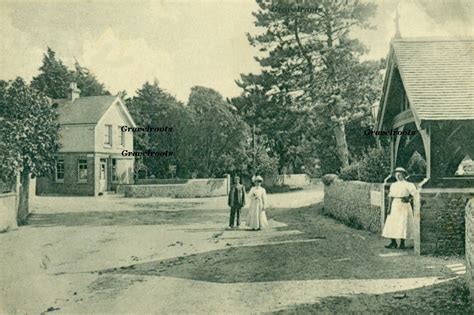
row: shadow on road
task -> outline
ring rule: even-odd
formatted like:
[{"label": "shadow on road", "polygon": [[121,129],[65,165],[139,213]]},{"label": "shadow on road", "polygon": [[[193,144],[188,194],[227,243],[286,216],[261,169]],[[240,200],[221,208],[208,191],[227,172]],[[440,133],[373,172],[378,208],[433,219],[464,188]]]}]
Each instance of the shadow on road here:
[{"label": "shadow on road", "polygon": [[[276,235],[268,240],[268,244],[235,246],[234,241],[225,237],[220,241],[226,241],[229,248],[174,258],[138,264],[102,271],[106,273],[117,273],[156,276],[165,276],[221,283],[326,279],[380,279],[441,276],[449,276],[443,261],[428,257],[415,256],[411,250],[403,251],[403,255],[388,258],[379,255],[390,251],[383,248],[384,242],[379,236],[350,228],[322,214],[322,204],[297,209],[275,210],[271,213],[272,218],[280,222],[284,222],[289,225],[278,230],[296,230],[303,233],[295,235]],[[259,237],[259,231],[247,234]],[[221,234],[216,236],[216,240],[221,239]]]},{"label": "shadow on road", "polygon": [[183,225],[199,223],[220,222],[224,222],[227,212],[220,210],[206,210],[192,211],[184,210],[180,211],[136,210],[128,211],[91,211],[67,213],[33,214],[28,218],[28,225],[34,227],[69,226],[111,226],[115,225],[122,226],[145,225],[151,225],[170,224]]}]

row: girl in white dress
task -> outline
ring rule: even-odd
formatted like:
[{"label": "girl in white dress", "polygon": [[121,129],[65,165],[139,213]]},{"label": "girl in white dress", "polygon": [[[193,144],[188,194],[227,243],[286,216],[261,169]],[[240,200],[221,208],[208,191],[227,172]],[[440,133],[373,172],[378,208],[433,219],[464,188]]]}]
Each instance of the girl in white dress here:
[{"label": "girl in white dress", "polygon": [[260,175],[254,178],[255,186],[251,188],[248,194],[250,201],[249,211],[247,217],[246,224],[253,230],[259,230],[268,227],[268,224],[265,212],[266,200],[266,190],[261,186],[263,179]]},{"label": "girl in white dress", "polygon": [[391,197],[391,204],[390,211],[385,223],[382,234],[383,237],[391,239],[391,243],[384,247],[389,248],[396,248],[397,246],[396,239],[400,239],[399,249],[405,249],[405,239],[414,239],[414,219],[412,209],[410,202],[410,196],[414,196],[417,193],[416,186],[412,183],[405,181],[406,170],[398,166],[395,170],[395,176],[397,181],[390,186],[389,197]]}]

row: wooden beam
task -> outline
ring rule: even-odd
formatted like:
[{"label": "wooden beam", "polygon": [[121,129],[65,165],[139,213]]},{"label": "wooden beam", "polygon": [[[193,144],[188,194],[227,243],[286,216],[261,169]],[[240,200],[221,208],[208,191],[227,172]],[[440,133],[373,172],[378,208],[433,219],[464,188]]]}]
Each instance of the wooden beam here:
[{"label": "wooden beam", "polygon": [[427,178],[431,178],[431,129],[429,124],[427,129],[422,129],[419,131],[422,138],[423,143],[425,152],[426,164],[426,174]]},{"label": "wooden beam", "polygon": [[391,47],[387,62],[390,62],[390,67],[387,73],[386,74],[386,84],[384,81],[384,87],[386,88],[385,93],[383,96],[383,102],[380,107],[380,121],[377,121],[377,126],[376,126],[378,131],[382,130],[383,124],[384,114],[386,109],[388,98],[390,91],[390,84],[392,77],[394,66],[394,62],[391,58],[393,53]]},{"label": "wooden beam", "polygon": [[396,137],[395,145],[394,150],[394,167],[396,167],[397,162],[397,158],[398,154],[399,146],[402,134],[398,134],[404,131],[403,130],[405,126],[403,125],[399,127],[398,130]]},{"label": "wooden beam", "polygon": [[447,138],[446,140],[449,140],[464,126],[461,124],[455,128],[450,134]]},{"label": "wooden beam", "polygon": [[393,121],[392,126],[395,128],[397,128],[401,126],[415,121],[414,115],[410,109],[409,109],[400,113],[393,118]]}]

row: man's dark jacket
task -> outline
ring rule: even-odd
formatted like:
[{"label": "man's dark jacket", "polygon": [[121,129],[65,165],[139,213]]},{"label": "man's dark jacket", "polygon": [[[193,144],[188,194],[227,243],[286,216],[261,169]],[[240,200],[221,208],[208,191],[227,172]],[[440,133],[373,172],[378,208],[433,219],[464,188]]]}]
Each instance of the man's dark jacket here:
[{"label": "man's dark jacket", "polygon": [[[246,205],[245,204],[245,188],[242,184],[238,184],[236,185],[232,185],[229,192],[228,199],[228,203],[229,207],[234,208],[241,208]],[[236,194],[236,189],[237,191],[237,198],[235,198]]]}]

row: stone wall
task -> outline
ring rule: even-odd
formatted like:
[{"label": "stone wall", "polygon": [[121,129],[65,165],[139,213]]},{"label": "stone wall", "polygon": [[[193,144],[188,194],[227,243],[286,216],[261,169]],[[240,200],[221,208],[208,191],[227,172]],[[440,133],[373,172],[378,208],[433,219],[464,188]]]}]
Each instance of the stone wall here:
[{"label": "stone wall", "polygon": [[466,277],[467,282],[470,289],[471,295],[471,300],[474,301],[474,198],[468,202],[466,207],[465,214],[465,240],[466,240],[465,244],[466,266],[467,270]]},{"label": "stone wall", "polygon": [[16,218],[17,212],[17,201],[18,195],[14,192],[8,193],[0,194],[0,232],[4,232],[13,229],[17,228]]},{"label": "stone wall", "polygon": [[[368,230],[374,232],[381,232],[381,229],[383,220],[381,208],[381,184],[356,181],[344,181],[336,179],[329,184],[325,184],[324,191],[324,212],[329,215],[341,221],[351,227]],[[379,204],[379,206],[371,204]]]},{"label": "stone wall", "polygon": [[465,251],[465,210],[467,201],[470,197],[474,197],[474,191],[470,192],[459,189],[424,188],[420,194],[420,217],[415,216],[415,220],[419,220],[420,236],[420,254],[443,255],[463,255]]},{"label": "stone wall", "polygon": [[119,185],[117,188],[117,193],[123,193],[127,197],[162,197],[185,198],[191,198],[208,197],[223,196],[227,195],[229,185],[228,178],[221,179],[190,179],[187,183],[183,184],[155,185]]}]

